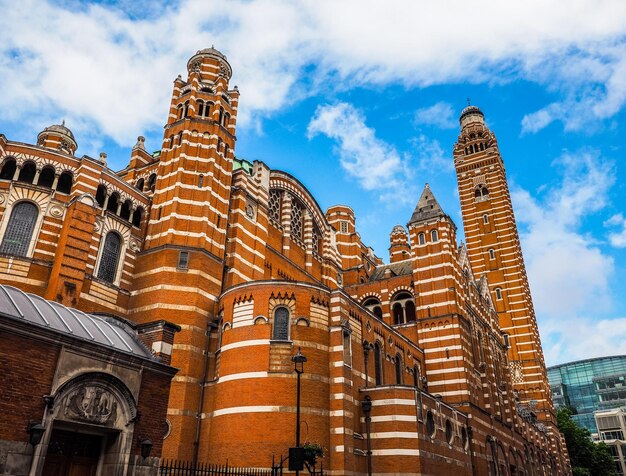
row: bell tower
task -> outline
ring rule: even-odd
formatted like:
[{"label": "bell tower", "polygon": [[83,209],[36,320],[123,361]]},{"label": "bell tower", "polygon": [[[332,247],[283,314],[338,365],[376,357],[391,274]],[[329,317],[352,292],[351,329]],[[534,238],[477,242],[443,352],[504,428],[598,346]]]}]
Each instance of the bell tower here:
[{"label": "bell tower", "polygon": [[228,88],[232,71],[225,55],[213,48],[199,51],[188,60],[186,81],[180,75],[175,82],[161,150],[156,163],[147,165],[156,175],[145,241],[136,264],[130,311],[133,320],[141,322],[163,319],[181,326],[176,345],[171,349],[172,365],[180,369],[172,384],[168,409],[170,432],[164,443],[163,457],[193,461],[197,453],[200,431],[207,432],[208,428],[202,427],[201,418],[205,401],[210,401],[211,395],[205,384],[212,376],[218,321],[217,300],[222,291],[225,260],[228,209],[231,191],[236,118],[239,90]]},{"label": "bell tower", "polygon": [[477,276],[486,275],[492,299],[498,313],[501,330],[508,334],[510,345],[508,352],[510,372],[521,402],[536,405],[536,411],[540,419],[551,419],[553,408],[542,348],[506,177],[505,168],[494,133],[486,126],[483,113],[478,107],[470,105],[463,110],[460,116],[461,131],[453,151],[468,253],[472,268]]}]

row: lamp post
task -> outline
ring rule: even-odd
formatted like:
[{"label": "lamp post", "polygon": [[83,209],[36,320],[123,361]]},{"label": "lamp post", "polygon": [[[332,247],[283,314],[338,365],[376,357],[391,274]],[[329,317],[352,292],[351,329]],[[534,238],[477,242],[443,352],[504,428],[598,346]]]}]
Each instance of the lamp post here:
[{"label": "lamp post", "polygon": [[45,432],[45,427],[40,423],[35,421],[31,421],[28,425],[27,430],[29,437],[29,443],[34,447],[40,443]]},{"label": "lamp post", "polygon": [[[304,363],[308,360],[301,352],[300,346],[296,355],[292,356],[292,360],[294,363],[294,369],[297,374],[297,402],[296,425],[296,447],[299,448],[300,446],[300,411],[301,389],[301,375],[304,371]],[[299,474],[299,470],[296,470],[296,476],[300,475]]]},{"label": "lamp post", "polygon": [[370,425],[371,421],[371,412],[372,404],[371,397],[367,394],[361,404],[362,410],[365,416],[367,444],[367,450],[366,454],[367,462],[367,472],[368,476],[372,476],[372,464],[371,457],[372,453],[371,448]]}]

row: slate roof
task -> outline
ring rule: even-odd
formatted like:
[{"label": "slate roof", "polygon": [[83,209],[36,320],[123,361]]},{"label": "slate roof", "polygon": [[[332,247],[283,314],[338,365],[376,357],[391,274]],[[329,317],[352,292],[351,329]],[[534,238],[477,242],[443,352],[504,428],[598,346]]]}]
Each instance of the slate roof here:
[{"label": "slate roof", "polygon": [[75,309],[69,308],[58,303],[49,301],[39,296],[26,293],[12,286],[0,285],[0,315],[13,319],[27,322],[32,325],[45,328],[83,340],[92,342],[125,353],[152,360],[156,359],[138,338],[134,329],[128,324],[120,320],[110,317],[91,315]]},{"label": "slate roof", "polygon": [[412,265],[411,260],[406,260],[386,265],[378,266],[374,271],[370,277],[370,281],[374,281],[386,279],[385,273],[387,269],[391,270],[392,276],[408,275],[412,273]]},{"label": "slate roof", "polygon": [[427,182],[409,223],[410,224],[418,223],[432,219],[446,216],[433,194]]}]

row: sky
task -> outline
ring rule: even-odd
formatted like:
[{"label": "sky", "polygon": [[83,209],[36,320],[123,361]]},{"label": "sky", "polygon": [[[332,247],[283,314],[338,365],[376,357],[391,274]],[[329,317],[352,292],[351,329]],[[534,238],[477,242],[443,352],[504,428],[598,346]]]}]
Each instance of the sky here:
[{"label": "sky", "polygon": [[124,169],[137,136],[145,135],[147,149],[159,150],[174,80],[179,73],[186,77],[186,61],[198,50],[213,45],[227,56],[234,70],[231,84],[241,91],[235,155],[292,173],[307,186],[323,209],[342,202],[355,210],[359,234],[387,262],[390,232],[395,224],[406,224],[426,182],[462,232],[462,224],[451,151],[459,132],[458,116],[469,101],[483,110],[488,126],[495,132],[506,168],[547,365],[606,355],[626,354],[626,144],[626,1],[596,0],[501,2],[488,0],[427,2],[412,0],[263,0],[195,1],[106,0],[101,2],[0,0],[0,132],[10,140],[34,143],[42,128],[65,120],[78,139],[78,156],[107,152],[110,168]]}]

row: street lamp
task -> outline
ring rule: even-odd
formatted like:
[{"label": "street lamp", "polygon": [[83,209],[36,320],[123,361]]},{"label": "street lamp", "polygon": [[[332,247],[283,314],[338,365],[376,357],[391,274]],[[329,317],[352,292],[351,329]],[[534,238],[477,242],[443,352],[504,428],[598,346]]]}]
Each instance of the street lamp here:
[{"label": "street lamp", "polygon": [[372,466],[371,457],[372,453],[371,448],[371,438],[370,433],[371,413],[372,403],[370,395],[366,395],[364,399],[361,404],[362,410],[365,416],[366,429],[367,443],[367,450],[366,454],[367,460],[367,472],[368,476],[372,476]]},{"label": "street lamp", "polygon": [[29,442],[33,447],[38,445],[40,443],[45,432],[45,427],[40,423],[35,421],[31,421],[27,427],[27,431],[29,435]]},{"label": "street lamp", "polygon": [[[301,352],[300,346],[296,355],[292,356],[292,360],[294,364],[294,369],[297,374],[297,403],[296,426],[296,448],[300,448],[300,411],[301,389],[301,375],[304,371],[304,363],[308,360]],[[296,470],[296,476],[300,475],[299,474],[299,470]]]}]

